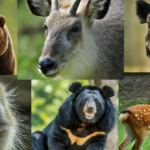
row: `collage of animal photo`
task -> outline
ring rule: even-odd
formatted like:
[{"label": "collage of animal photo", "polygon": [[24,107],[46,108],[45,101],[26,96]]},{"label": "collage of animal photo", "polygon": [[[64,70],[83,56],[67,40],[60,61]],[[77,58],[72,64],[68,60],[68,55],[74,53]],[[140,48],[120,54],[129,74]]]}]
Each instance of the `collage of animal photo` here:
[{"label": "collage of animal photo", "polygon": [[150,0],[0,0],[0,150],[150,150]]}]

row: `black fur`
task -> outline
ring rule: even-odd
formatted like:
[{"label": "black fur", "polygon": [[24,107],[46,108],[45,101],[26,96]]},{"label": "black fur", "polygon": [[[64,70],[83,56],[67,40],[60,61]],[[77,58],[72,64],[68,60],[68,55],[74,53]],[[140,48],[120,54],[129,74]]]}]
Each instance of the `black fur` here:
[{"label": "black fur", "polygon": [[32,143],[32,150],[48,150],[47,141],[46,137],[41,131],[37,131],[33,133],[32,134],[31,138],[32,142],[31,145]]},{"label": "black fur", "polygon": [[104,96],[105,94],[106,98],[110,98],[110,97],[114,96],[114,91],[111,87],[107,86],[104,86],[103,88]]},{"label": "black fur", "polygon": [[136,13],[139,19],[141,24],[148,22],[147,21],[147,17],[150,12],[150,4],[149,4],[143,0],[137,0],[136,5]]},{"label": "black fur", "polygon": [[82,87],[82,84],[78,82],[75,82],[71,84],[69,88],[69,91],[73,93],[74,93]]},{"label": "black fur", "polygon": [[123,110],[125,111],[120,112],[120,114],[124,114],[127,113],[131,114],[132,113],[128,110]]},{"label": "black fur", "polygon": [[[81,87],[81,84],[77,83],[73,83],[71,86],[71,91],[74,93],[70,96],[69,96],[60,108],[58,113],[55,119],[42,131],[45,135],[47,140],[47,144],[49,149],[60,150],[102,150],[104,149],[107,137],[107,134],[111,131],[114,126],[116,118],[115,115],[116,115],[116,111],[110,99],[106,98],[106,95],[108,96],[107,97],[114,95],[112,93],[112,89],[107,87],[105,88],[111,89],[109,94],[109,90],[107,94],[104,93],[102,89],[94,86],[85,86]],[[101,100],[103,108],[103,112],[101,113],[101,117],[95,122],[89,123],[91,122],[83,122],[78,114],[80,114],[81,113],[76,111],[80,111],[75,107],[78,107],[77,103],[81,101],[82,98],[81,93],[83,96],[83,92],[85,92],[87,91],[88,94],[99,93],[100,97],[101,97],[100,102]],[[81,137],[85,137],[97,131],[105,132],[105,134],[101,134],[94,136],[86,141],[83,145],[80,145],[76,143],[72,144],[70,140],[66,131],[62,129],[62,127],[71,130],[71,133],[75,136]],[[36,145],[37,148],[39,146],[38,142],[34,141],[32,141],[32,145]],[[78,132],[78,128],[82,130],[82,132]],[[98,110],[96,111],[101,111],[101,109],[96,109]],[[99,117],[95,115],[94,117]],[[75,88],[76,86],[77,90]],[[84,104],[83,107],[84,109]],[[98,107],[99,108],[99,104]]]}]

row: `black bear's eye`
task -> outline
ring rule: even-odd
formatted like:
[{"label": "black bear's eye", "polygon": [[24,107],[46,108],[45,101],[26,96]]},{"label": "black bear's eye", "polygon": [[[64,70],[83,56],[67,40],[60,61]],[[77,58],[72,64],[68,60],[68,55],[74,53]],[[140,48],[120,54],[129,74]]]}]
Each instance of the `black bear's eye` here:
[{"label": "black bear's eye", "polygon": [[99,104],[98,100],[95,100],[96,104]]},{"label": "black bear's eye", "polygon": [[87,103],[86,102],[86,100],[82,101],[83,104]]}]

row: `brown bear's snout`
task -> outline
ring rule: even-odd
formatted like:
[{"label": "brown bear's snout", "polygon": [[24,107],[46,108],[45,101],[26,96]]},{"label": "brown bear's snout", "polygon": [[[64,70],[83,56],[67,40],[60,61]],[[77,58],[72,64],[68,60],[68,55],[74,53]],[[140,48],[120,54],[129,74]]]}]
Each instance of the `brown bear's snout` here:
[{"label": "brown bear's snout", "polygon": [[0,16],[0,25],[2,28],[5,24],[5,17],[4,16]]}]

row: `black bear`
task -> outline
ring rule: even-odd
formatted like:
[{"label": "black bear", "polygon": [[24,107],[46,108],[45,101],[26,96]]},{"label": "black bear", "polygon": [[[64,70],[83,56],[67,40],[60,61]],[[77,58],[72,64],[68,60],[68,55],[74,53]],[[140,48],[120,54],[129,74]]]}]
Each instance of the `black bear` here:
[{"label": "black bear", "polygon": [[113,104],[109,98],[114,96],[114,92],[112,88],[108,86],[104,86],[102,89],[94,86],[82,86],[80,82],[75,82],[69,87],[69,91],[73,93],[71,96],[69,96],[60,108],[58,113],[56,117],[42,132],[38,131],[39,132],[32,133],[32,150],[104,150],[107,136],[114,126],[116,118],[116,111]]},{"label": "black bear", "polygon": [[149,58],[150,56],[150,4],[149,4],[143,0],[139,0],[137,1],[136,2],[136,13],[139,19],[141,24],[146,23],[148,24],[148,31],[146,36],[145,37],[145,43],[146,53]]}]

